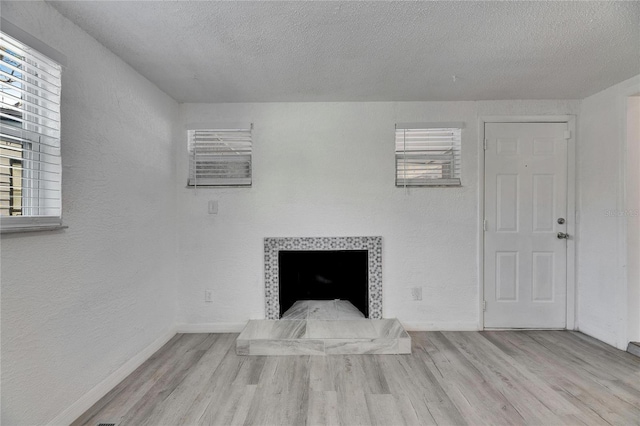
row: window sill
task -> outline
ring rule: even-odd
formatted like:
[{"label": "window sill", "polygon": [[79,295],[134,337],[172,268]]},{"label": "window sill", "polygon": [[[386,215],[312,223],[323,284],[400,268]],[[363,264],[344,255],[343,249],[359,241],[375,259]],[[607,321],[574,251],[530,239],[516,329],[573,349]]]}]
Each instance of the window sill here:
[{"label": "window sill", "polygon": [[45,232],[61,230],[69,228],[68,226],[62,225],[48,225],[46,226],[34,226],[14,227],[10,228],[0,229],[0,234],[26,233],[29,232]]}]

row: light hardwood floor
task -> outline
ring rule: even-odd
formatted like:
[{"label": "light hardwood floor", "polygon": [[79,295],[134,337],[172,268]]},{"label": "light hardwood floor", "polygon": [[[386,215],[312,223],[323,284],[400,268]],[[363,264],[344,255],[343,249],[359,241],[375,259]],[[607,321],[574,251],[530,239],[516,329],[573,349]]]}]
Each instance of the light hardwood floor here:
[{"label": "light hardwood floor", "polygon": [[518,424],[552,425],[559,424],[640,424],[640,359],[579,333],[563,331],[495,331],[491,332],[412,332],[413,355],[255,356],[236,356],[235,351],[236,334],[178,334],[151,358],[76,421],[74,425],[95,425],[101,422],[115,422],[121,425],[242,425],[341,425]]}]

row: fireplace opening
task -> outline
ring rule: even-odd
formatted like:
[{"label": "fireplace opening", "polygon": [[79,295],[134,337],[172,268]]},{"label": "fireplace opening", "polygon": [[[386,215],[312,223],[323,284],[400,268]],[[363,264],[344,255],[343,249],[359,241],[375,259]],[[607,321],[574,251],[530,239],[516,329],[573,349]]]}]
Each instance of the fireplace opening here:
[{"label": "fireplace opening", "polygon": [[297,301],[304,300],[332,300],[337,299],[349,301],[369,319],[368,270],[368,250],[338,250],[334,251],[324,250],[308,250],[298,251],[280,250],[278,254],[280,317]]}]

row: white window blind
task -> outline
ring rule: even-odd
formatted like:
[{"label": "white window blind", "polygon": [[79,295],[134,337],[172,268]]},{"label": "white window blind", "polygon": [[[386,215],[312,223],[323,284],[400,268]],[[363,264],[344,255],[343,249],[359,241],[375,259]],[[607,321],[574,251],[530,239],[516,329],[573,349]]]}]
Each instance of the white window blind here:
[{"label": "white window blind", "polygon": [[0,31],[0,213],[2,229],[61,225],[61,185],[60,122],[61,66],[28,46]]},{"label": "white window blind", "polygon": [[457,124],[457,127],[432,127],[426,124],[421,126],[417,125],[396,125],[395,140],[396,176],[396,186],[404,187],[409,186],[460,186],[461,156],[461,134],[462,124]]},{"label": "white window blind", "polygon": [[188,185],[196,187],[201,186],[250,186],[252,182],[252,130],[250,125],[247,129],[200,129],[188,131],[189,169]]}]

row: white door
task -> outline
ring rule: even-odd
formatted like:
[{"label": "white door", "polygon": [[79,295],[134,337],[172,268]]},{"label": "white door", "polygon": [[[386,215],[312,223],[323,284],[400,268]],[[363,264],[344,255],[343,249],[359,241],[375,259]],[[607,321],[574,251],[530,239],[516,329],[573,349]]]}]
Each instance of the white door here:
[{"label": "white door", "polygon": [[567,123],[485,123],[485,202],[484,289],[485,301],[484,326],[488,328],[566,328],[566,272],[567,244],[565,239],[567,230]]}]

